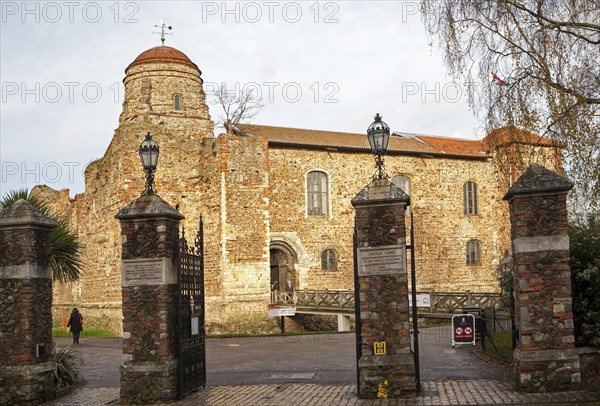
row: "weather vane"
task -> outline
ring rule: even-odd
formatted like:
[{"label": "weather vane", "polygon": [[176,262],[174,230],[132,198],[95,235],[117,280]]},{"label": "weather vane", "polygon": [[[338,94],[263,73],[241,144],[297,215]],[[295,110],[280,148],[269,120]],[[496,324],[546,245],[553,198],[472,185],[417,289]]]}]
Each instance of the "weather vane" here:
[{"label": "weather vane", "polygon": [[160,28],[161,30],[161,32],[153,32],[153,34],[160,34],[161,36],[161,41],[162,45],[164,45],[165,39],[165,35],[173,35],[170,33],[165,32],[165,29],[170,30],[172,30],[172,26],[167,26],[163,19],[160,20],[160,25],[155,25],[156,28]]}]

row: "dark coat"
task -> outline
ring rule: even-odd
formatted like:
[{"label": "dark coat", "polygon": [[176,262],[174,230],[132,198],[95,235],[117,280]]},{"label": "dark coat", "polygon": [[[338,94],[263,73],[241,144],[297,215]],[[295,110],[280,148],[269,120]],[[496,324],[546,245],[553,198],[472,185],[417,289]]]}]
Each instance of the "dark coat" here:
[{"label": "dark coat", "polygon": [[78,312],[72,312],[69,320],[67,326],[71,328],[71,332],[80,332],[84,329],[82,323],[83,319],[82,315]]}]

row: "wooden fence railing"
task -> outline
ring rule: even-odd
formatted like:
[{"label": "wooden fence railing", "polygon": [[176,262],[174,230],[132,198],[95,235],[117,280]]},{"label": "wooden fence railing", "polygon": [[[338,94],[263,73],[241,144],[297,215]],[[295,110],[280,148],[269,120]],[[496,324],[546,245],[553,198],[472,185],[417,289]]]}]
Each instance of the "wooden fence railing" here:
[{"label": "wooden fence railing", "polygon": [[[312,310],[316,312],[321,312],[330,311],[338,313],[346,313],[353,314],[355,309],[354,290],[300,290],[292,293],[284,292],[271,292],[271,303],[280,305],[295,306],[297,310],[309,312]],[[462,311],[464,307],[492,307],[497,308],[499,305],[499,294],[493,293],[473,293],[468,291],[464,293],[444,292],[419,292],[419,294],[430,294],[430,303],[429,307],[419,307],[419,313],[442,314],[455,314]]]}]

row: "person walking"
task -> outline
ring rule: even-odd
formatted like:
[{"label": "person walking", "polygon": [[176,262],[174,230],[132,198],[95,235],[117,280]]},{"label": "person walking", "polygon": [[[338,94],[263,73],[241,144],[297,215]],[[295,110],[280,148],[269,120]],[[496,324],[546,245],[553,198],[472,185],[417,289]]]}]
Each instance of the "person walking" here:
[{"label": "person walking", "polygon": [[83,316],[79,312],[77,308],[73,308],[70,318],[67,324],[67,327],[70,327],[70,330],[73,334],[73,344],[79,344],[80,333],[83,329]]}]

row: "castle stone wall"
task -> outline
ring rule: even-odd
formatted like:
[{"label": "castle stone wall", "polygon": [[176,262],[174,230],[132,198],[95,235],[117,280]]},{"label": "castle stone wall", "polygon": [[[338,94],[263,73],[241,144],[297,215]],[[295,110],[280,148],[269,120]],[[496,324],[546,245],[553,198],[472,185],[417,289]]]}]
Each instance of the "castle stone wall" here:
[{"label": "castle stone wall", "polygon": [[[88,320],[121,331],[121,243],[120,228],[113,215],[142,194],[145,176],[138,158],[138,148],[148,131],[161,148],[155,182],[158,195],[186,217],[180,223],[189,242],[194,241],[201,215],[204,223],[206,314],[209,331],[268,331],[276,325],[267,315],[270,285],[270,252],[287,255],[284,266],[293,273],[295,289],[353,289],[352,235],[354,226],[351,198],[371,179],[375,169],[372,155],[366,151],[347,152],[333,148],[271,146],[265,137],[222,135],[215,139],[199,71],[192,63],[155,60],[130,65],[125,80],[125,101],[118,127],[103,157],[89,164],[85,171],[85,191],[69,202],[67,190],[57,191],[44,187],[35,188],[68,222],[80,239],[84,264],[83,278],[74,284],[54,284],[54,318],[68,315],[72,306],[80,308]],[[491,154],[475,159],[425,155],[385,155],[386,169],[390,176],[403,174],[411,178],[410,213],[414,220],[418,290],[498,292],[495,270],[500,258],[510,249],[508,210],[502,197],[510,185],[511,177],[503,177],[505,151],[499,146]],[[311,170],[323,170],[329,177],[329,206],[327,216],[308,217],[306,207],[306,175]],[[468,179],[478,184],[479,215],[463,215],[463,185]],[[554,148],[524,147],[519,150],[543,163],[559,165]],[[481,264],[466,265],[466,244],[471,238],[481,242]],[[326,248],[337,252],[337,270],[321,270],[321,254]],[[176,94],[182,97],[182,111],[174,111],[173,98]],[[186,56],[173,49],[180,61]]]}]

